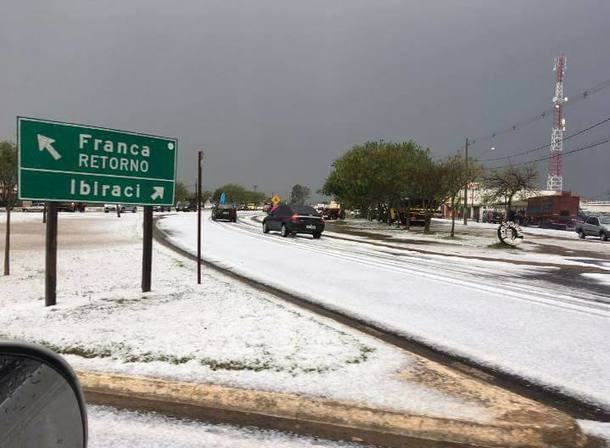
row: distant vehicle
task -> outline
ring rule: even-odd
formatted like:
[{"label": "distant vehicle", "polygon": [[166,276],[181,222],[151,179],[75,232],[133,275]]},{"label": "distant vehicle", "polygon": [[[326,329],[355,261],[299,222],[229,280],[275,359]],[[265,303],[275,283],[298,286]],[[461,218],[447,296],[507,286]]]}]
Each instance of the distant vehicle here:
[{"label": "distant vehicle", "polygon": [[111,204],[104,204],[104,211],[105,213],[109,213],[111,211],[117,211],[117,207],[121,207],[119,209],[121,213],[126,213],[124,212],[130,211],[133,213],[137,213],[137,206],[133,205]]},{"label": "distant vehicle", "polygon": [[167,212],[171,211],[171,207],[170,206],[166,206],[156,205],[154,206],[153,207],[153,211],[156,212]]},{"label": "distant vehicle", "polygon": [[45,208],[45,203],[43,202],[28,202],[24,201],[22,205],[22,211],[25,212],[43,212]]},{"label": "distant vehicle", "polygon": [[319,214],[325,219],[330,220],[345,219],[345,211],[340,204],[334,201],[329,202],[331,203],[319,203],[314,207]]},{"label": "distant vehicle", "polygon": [[86,206],[86,204],[81,202],[60,202],[57,207],[58,211],[71,212],[85,212]]},{"label": "distant vehicle", "polygon": [[503,219],[504,221],[505,212],[491,209],[486,209],[481,212],[481,222],[486,223],[490,223],[497,224],[502,223]]},{"label": "distant vehicle", "polygon": [[576,231],[581,239],[585,239],[588,236],[593,236],[598,237],[604,241],[607,241],[610,236],[610,216],[590,216],[582,223],[576,223]]},{"label": "distant vehicle", "polygon": [[316,239],[320,238],[324,229],[325,225],[323,217],[312,207],[308,206],[288,205],[281,205],[263,219],[263,233],[267,233],[270,231],[280,231],[282,236],[286,237],[291,234],[299,234],[297,233],[311,234]]},{"label": "distant vehicle", "polygon": [[218,204],[213,207],[212,212],[212,220],[216,221],[217,220],[227,220],[231,222],[237,222],[237,209],[234,205],[230,204]]},{"label": "distant vehicle", "polygon": [[579,211],[580,197],[574,196],[569,192],[564,192],[551,196],[542,196],[529,198],[527,201],[526,218],[528,225],[533,225],[545,228],[552,228],[562,230],[566,230],[575,226]]},{"label": "distant vehicle", "polygon": [[192,203],[184,201],[182,201],[177,202],[175,207],[176,211],[188,212],[197,210],[196,209],[196,205]]},{"label": "distant vehicle", "polygon": [[[404,198],[399,201],[397,209],[391,210],[382,210],[378,209],[372,213],[374,219],[391,222],[395,222],[397,221],[402,225],[406,226],[408,221],[409,226],[424,226],[427,218],[423,206],[423,200],[419,200],[407,198]],[[389,213],[389,221],[388,218],[387,213]]]},{"label": "distant vehicle", "polygon": [[273,205],[268,203],[265,203],[263,206],[263,212],[268,213],[270,212],[273,207]]}]

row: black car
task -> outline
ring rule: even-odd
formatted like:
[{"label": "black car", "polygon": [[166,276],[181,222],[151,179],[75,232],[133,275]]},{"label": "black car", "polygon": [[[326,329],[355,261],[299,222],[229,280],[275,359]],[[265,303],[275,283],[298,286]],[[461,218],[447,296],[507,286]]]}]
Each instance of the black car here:
[{"label": "black car", "polygon": [[274,210],[263,219],[263,232],[266,233],[270,231],[280,231],[282,236],[286,237],[291,234],[303,233],[308,234],[312,234],[315,239],[320,238],[325,226],[323,218],[314,208],[309,206],[289,205],[281,205]]},{"label": "black car", "polygon": [[175,206],[176,211],[189,212],[198,210],[197,209],[196,204],[191,202],[186,202],[182,201],[184,202],[177,202]]},{"label": "black car", "polygon": [[227,220],[231,222],[237,222],[237,209],[234,205],[228,204],[217,204],[212,210],[212,220],[216,221],[217,219]]},{"label": "black car", "polygon": [[154,205],[153,207],[153,211],[156,212],[169,212],[171,211],[171,207],[170,206]]}]

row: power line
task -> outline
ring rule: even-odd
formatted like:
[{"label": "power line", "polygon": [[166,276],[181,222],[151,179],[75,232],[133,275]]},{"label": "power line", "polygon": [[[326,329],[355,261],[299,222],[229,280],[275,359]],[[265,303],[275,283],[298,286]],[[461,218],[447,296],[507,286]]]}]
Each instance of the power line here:
[{"label": "power line", "polygon": [[[549,144],[542,145],[525,151],[510,155],[506,156],[499,157],[480,160],[478,161],[482,162],[487,162],[494,161],[505,160],[531,153],[547,148],[551,146],[550,142]],[[610,117],[607,118],[592,125],[575,133],[569,135],[562,139],[562,141],[566,141],[572,138],[585,133],[593,129],[606,123],[610,122]]]},{"label": "power line", "polygon": [[[553,113],[553,108],[550,108],[534,116],[517,122],[511,126],[488,134],[471,139],[471,144],[474,145],[490,140],[507,133],[514,132],[535,122],[548,116]],[[565,104],[566,107],[576,104],[592,95],[597,93],[609,87],[610,87],[610,78],[584,90],[572,97],[570,101]]]},{"label": "power line", "polygon": [[[563,152],[563,155],[566,156],[571,154],[576,153],[595,148],[606,143],[610,142],[610,136],[596,142],[583,147],[578,148],[569,151]],[[524,162],[493,167],[487,168],[495,170],[505,168],[511,166],[516,166],[529,164],[547,160],[548,160],[553,156],[549,156],[541,158]]]}]

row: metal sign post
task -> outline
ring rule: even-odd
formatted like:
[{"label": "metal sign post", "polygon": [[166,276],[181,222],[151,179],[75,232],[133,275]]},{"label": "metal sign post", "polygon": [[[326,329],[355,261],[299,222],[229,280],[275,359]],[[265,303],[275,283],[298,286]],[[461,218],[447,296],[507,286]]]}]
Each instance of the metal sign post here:
[{"label": "metal sign post", "polygon": [[[464,226],[468,224],[468,181],[466,181],[464,187],[464,195],[463,216],[463,220]],[[469,145],[470,143],[468,138],[466,138],[465,145],[465,157],[464,159],[465,163],[464,167],[465,171],[468,170]]]},{"label": "metal sign post", "polygon": [[143,293],[151,291],[152,251],[153,225],[153,213],[152,206],[145,206],[143,212],[143,246],[142,269],[142,281],[141,285]]},{"label": "metal sign post", "polygon": [[57,239],[58,217],[58,212],[57,203],[53,202],[47,202],[46,207],[47,211],[45,261],[45,306],[52,306],[56,304],[57,267]]},{"label": "metal sign post", "polygon": [[202,207],[201,200],[202,202],[202,178],[203,156],[203,151],[198,151],[198,165],[197,188],[197,217],[198,221],[197,226],[197,283],[201,285],[201,249],[202,215],[201,211]]}]

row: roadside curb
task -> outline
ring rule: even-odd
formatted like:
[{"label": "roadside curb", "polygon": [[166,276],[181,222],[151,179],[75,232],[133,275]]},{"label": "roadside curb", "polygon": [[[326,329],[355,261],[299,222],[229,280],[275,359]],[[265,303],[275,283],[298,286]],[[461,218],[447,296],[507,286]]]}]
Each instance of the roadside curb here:
[{"label": "roadside curb", "polygon": [[501,418],[484,423],[402,413],[372,408],[321,398],[310,398],[294,394],[253,390],[207,384],[202,384],[118,374],[78,371],[77,374],[89,403],[115,406],[122,408],[155,411],[179,417],[243,425],[250,425],[338,440],[348,440],[389,447],[445,448],[460,447],[519,448],[575,448],[585,446],[585,438],[573,419],[555,410],[532,403],[532,410],[523,409],[519,404]]}]

